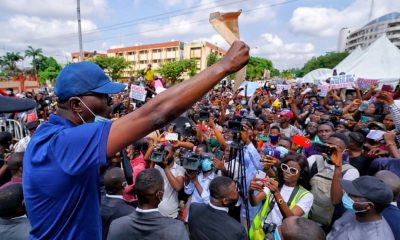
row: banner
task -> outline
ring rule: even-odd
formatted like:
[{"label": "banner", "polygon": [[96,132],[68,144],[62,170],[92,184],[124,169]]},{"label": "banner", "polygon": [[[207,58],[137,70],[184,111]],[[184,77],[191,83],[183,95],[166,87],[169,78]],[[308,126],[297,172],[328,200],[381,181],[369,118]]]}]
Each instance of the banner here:
[{"label": "banner", "polygon": [[363,91],[364,91],[370,88],[372,85],[377,84],[378,84],[378,80],[365,79],[359,78],[357,81],[358,86],[362,92]]},{"label": "banner", "polygon": [[147,92],[145,88],[137,85],[131,85],[130,98],[141,101],[145,101]]},{"label": "banner", "polygon": [[355,75],[337,75],[339,76],[335,76],[331,77],[330,82],[330,88],[332,89],[351,88],[352,88],[355,81],[356,80]]}]

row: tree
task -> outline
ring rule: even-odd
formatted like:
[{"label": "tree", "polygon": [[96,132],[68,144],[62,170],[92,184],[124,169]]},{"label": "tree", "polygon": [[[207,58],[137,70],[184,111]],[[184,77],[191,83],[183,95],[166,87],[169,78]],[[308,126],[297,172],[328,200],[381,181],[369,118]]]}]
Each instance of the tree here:
[{"label": "tree", "polygon": [[329,52],[324,55],[318,57],[314,57],[312,58],[307,62],[305,64],[301,70],[301,73],[304,75],[311,71],[312,71],[319,68],[333,68],[339,63],[346,57],[347,57],[349,53],[347,52],[338,52],[340,53],[333,52]]},{"label": "tree", "polygon": [[29,45],[27,50],[25,50],[25,57],[32,57],[32,61],[31,64],[34,70],[35,76],[37,72],[37,70],[36,61],[35,61],[37,57],[42,56],[43,51],[42,50],[41,48],[35,49],[31,46],[30,47]]},{"label": "tree", "polygon": [[267,69],[271,71],[272,73],[275,70],[271,61],[267,59],[259,57],[250,57],[249,63],[247,65],[246,75],[246,79],[250,81],[253,80],[258,80],[262,78],[264,74],[264,70]]},{"label": "tree", "polygon": [[125,61],[122,57],[116,57],[100,56],[89,60],[97,64],[107,73],[108,73],[111,79],[116,80],[120,78],[122,74],[123,70],[129,66],[129,63]]},{"label": "tree", "polygon": [[5,56],[2,57],[1,66],[2,64],[2,69],[7,75],[11,75],[12,76],[18,74],[16,73],[21,71],[20,70],[17,66],[17,62],[18,62],[24,59],[24,57],[19,54],[21,53],[17,52],[7,52]]},{"label": "tree", "polygon": [[209,67],[214,64],[218,62],[221,59],[218,56],[217,52],[211,52],[207,57],[207,67]]},{"label": "tree", "polygon": [[171,83],[174,84],[182,81],[183,79],[182,77],[184,73],[187,73],[190,77],[196,75],[197,72],[196,63],[194,60],[179,60],[181,61],[168,62],[160,65],[157,71],[159,74]]},{"label": "tree", "polygon": [[37,72],[37,73],[40,79],[39,82],[42,86],[46,83],[46,79],[52,82],[55,80],[62,68],[62,66],[52,57],[48,57],[41,55],[37,58],[36,57],[33,64],[36,66]]}]

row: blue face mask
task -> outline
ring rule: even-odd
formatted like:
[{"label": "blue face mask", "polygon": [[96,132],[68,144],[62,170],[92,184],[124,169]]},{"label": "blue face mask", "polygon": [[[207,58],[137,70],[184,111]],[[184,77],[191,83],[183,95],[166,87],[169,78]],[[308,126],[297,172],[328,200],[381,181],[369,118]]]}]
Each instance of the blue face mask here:
[{"label": "blue face mask", "polygon": [[277,143],[279,139],[279,136],[269,136],[270,138],[271,143]]},{"label": "blue face mask", "polygon": [[203,172],[207,172],[211,170],[212,168],[212,161],[208,159],[204,159],[203,161],[202,159],[201,166]]},{"label": "blue face mask", "polygon": [[[111,122],[111,120],[107,118],[103,117],[99,115],[94,114],[94,113],[79,97],[80,102],[84,105],[95,118],[94,117],[94,122]],[[78,114],[78,115],[81,119],[83,122],[84,123],[86,123],[79,113]]]},{"label": "blue face mask", "polygon": [[[355,201],[349,197],[347,193],[344,193],[342,197],[342,201],[344,208],[350,211],[356,213],[365,212],[368,210],[358,210],[358,211],[354,209],[354,205]],[[356,203],[363,204],[369,204],[369,202],[358,202]]]},{"label": "blue face mask", "polygon": [[281,240],[280,233],[279,235],[278,227],[276,227],[274,233],[274,240]]}]

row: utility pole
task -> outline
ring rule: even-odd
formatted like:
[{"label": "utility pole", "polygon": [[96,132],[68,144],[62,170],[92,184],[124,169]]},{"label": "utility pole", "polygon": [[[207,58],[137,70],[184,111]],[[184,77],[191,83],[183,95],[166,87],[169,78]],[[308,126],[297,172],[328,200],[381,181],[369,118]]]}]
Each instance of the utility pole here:
[{"label": "utility pole", "polygon": [[77,0],[77,11],[78,27],[79,41],[80,57],[80,61],[83,61],[84,59],[83,49],[82,42],[82,37],[81,24],[80,7],[80,0]]},{"label": "utility pole", "polygon": [[372,18],[373,11],[374,5],[374,0],[371,0],[371,4],[370,8],[369,17],[368,21],[370,22]]}]

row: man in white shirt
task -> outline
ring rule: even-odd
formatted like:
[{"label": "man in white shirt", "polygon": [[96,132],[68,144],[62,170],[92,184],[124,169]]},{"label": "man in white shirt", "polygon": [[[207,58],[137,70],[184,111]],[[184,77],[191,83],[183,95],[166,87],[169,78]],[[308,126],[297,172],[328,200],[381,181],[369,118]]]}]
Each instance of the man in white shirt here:
[{"label": "man in white shirt", "polygon": [[14,146],[15,152],[25,152],[25,150],[31,138],[31,137],[34,133],[40,124],[40,122],[38,121],[32,121],[34,122],[29,122],[26,126],[29,132],[28,136],[27,136],[23,138]]},{"label": "man in white shirt", "polygon": [[179,206],[178,193],[183,187],[184,178],[185,170],[184,168],[176,164],[174,160],[175,156],[175,150],[172,145],[168,145],[164,147],[165,155],[166,155],[162,163],[156,163],[155,168],[160,172],[162,177],[164,181],[164,196],[161,202],[158,207],[160,213],[164,216],[175,218],[178,218]]}]

